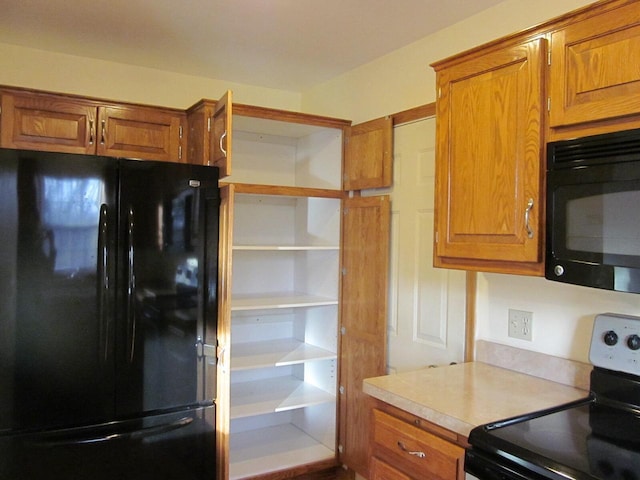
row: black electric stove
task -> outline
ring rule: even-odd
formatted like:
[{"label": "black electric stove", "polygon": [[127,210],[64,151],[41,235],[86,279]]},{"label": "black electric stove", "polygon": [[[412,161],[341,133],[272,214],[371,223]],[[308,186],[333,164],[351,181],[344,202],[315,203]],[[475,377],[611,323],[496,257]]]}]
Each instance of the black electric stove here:
[{"label": "black electric stove", "polygon": [[469,437],[470,446],[465,455],[465,471],[481,480],[640,480],[640,317],[623,316],[603,313],[595,318],[589,360],[595,365],[591,375],[590,394],[582,400],[554,408],[488,424],[473,429]]}]

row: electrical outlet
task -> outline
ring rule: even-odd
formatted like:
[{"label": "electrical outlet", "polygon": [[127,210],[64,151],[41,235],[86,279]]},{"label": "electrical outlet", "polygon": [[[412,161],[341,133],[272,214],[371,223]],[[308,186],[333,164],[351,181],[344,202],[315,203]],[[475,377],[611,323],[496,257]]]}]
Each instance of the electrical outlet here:
[{"label": "electrical outlet", "polygon": [[508,333],[509,337],[530,341],[532,341],[532,327],[533,313],[514,309],[509,309],[508,314]]}]

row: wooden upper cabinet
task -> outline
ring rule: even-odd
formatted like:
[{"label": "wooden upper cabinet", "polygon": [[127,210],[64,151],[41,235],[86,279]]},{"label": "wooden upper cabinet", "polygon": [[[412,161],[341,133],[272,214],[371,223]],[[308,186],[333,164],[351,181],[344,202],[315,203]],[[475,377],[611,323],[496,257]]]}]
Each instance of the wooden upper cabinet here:
[{"label": "wooden upper cabinet", "polygon": [[96,153],[100,155],[163,161],[183,161],[182,157],[183,123],[184,119],[183,115],[156,108],[121,106],[98,107],[97,149]]},{"label": "wooden upper cabinet", "polygon": [[189,140],[188,163],[216,166],[220,169],[219,176],[223,178],[231,175],[232,123],[233,108],[232,101],[232,91],[227,91],[218,101],[202,100],[187,110],[188,134]]},{"label": "wooden upper cabinet", "polygon": [[640,70],[638,66],[638,53],[640,49],[640,2],[629,2],[614,9],[569,25],[551,34],[550,117],[550,127],[556,127],[626,116],[640,113]]},{"label": "wooden upper cabinet", "polygon": [[524,43],[490,49],[487,53],[458,59],[453,62],[436,65],[439,96],[437,104],[436,221],[435,265],[466,269],[542,275],[543,268],[541,249],[543,244],[541,195],[543,167],[542,156],[543,83],[546,59],[546,39],[538,38]]},{"label": "wooden upper cabinet", "polygon": [[96,117],[97,113],[94,105],[78,100],[61,97],[28,93],[16,93],[1,91],[0,140],[0,146],[6,148],[53,151],[67,153],[90,154],[95,152]]},{"label": "wooden upper cabinet", "polygon": [[393,123],[391,118],[385,117],[353,126],[349,129],[344,167],[344,190],[357,190],[392,186],[393,131]]},{"label": "wooden upper cabinet", "polygon": [[160,108],[118,104],[108,105],[95,101],[61,95],[24,91],[1,90],[0,146],[9,148],[83,154],[93,154],[151,160],[180,161],[183,147],[182,133],[185,116],[182,112]]}]

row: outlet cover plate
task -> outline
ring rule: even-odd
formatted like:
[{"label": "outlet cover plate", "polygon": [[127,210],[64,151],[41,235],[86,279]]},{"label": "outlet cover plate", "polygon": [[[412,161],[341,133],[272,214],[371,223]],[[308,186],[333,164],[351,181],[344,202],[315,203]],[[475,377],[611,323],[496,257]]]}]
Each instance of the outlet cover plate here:
[{"label": "outlet cover plate", "polygon": [[532,327],[533,313],[531,312],[513,309],[509,309],[508,314],[508,333],[509,337],[530,341],[532,341]]}]

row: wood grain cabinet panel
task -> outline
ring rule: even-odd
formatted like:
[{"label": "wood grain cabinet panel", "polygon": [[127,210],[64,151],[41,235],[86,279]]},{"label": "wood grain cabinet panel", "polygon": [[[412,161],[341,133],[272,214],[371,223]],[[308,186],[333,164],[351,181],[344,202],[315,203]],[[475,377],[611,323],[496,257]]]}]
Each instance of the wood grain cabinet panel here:
[{"label": "wood grain cabinet panel", "polygon": [[440,94],[437,104],[436,225],[435,265],[478,270],[542,274],[542,217],[541,212],[543,85],[546,55],[546,39],[539,38],[524,43],[508,46],[443,67],[438,72],[438,86]]},{"label": "wood grain cabinet panel", "polygon": [[[398,478],[427,478],[437,480],[456,480],[464,478],[463,462],[464,458],[464,448],[378,409],[373,409],[372,456],[378,460],[371,463],[372,472],[381,471],[379,478],[393,478],[388,476],[391,468],[399,471],[403,476]],[[383,462],[387,465],[384,468],[377,462]]]},{"label": "wood grain cabinet panel", "polygon": [[98,115],[99,121],[97,135],[97,154],[109,156],[165,161],[182,161],[182,131],[183,115],[153,108],[121,106],[107,106],[98,108]]},{"label": "wood grain cabinet panel", "polygon": [[375,457],[372,457],[370,464],[370,480],[413,480],[408,476],[403,473],[390,465]]},{"label": "wood grain cabinet panel", "polygon": [[228,90],[218,101],[208,100],[201,100],[187,110],[188,134],[188,163],[219,166],[220,178],[231,176],[232,162],[232,132],[233,128],[232,119],[234,106],[232,102],[232,92]]},{"label": "wood grain cabinet panel", "polygon": [[1,92],[1,100],[2,114],[0,118],[0,145],[5,148],[53,151],[67,153],[90,154],[95,152],[95,132],[96,110],[93,105],[77,100],[72,100],[62,97],[47,96],[27,93],[21,94],[5,92]]},{"label": "wood grain cabinet panel", "polygon": [[8,148],[82,154],[93,154],[150,160],[181,161],[183,148],[186,141],[182,134],[186,116],[180,111],[155,107],[103,103],[83,98],[41,92],[1,90],[0,146]]},{"label": "wood grain cabinet panel", "polygon": [[381,118],[355,125],[350,128],[347,140],[347,151],[344,169],[344,190],[357,190],[371,188],[389,187],[392,183],[393,131],[392,119],[388,117]]},{"label": "wood grain cabinet panel", "polygon": [[551,34],[550,114],[549,119],[551,128],[607,119],[640,113],[640,69],[638,65],[638,53],[640,49],[640,4],[635,1],[617,8],[569,25]]}]

